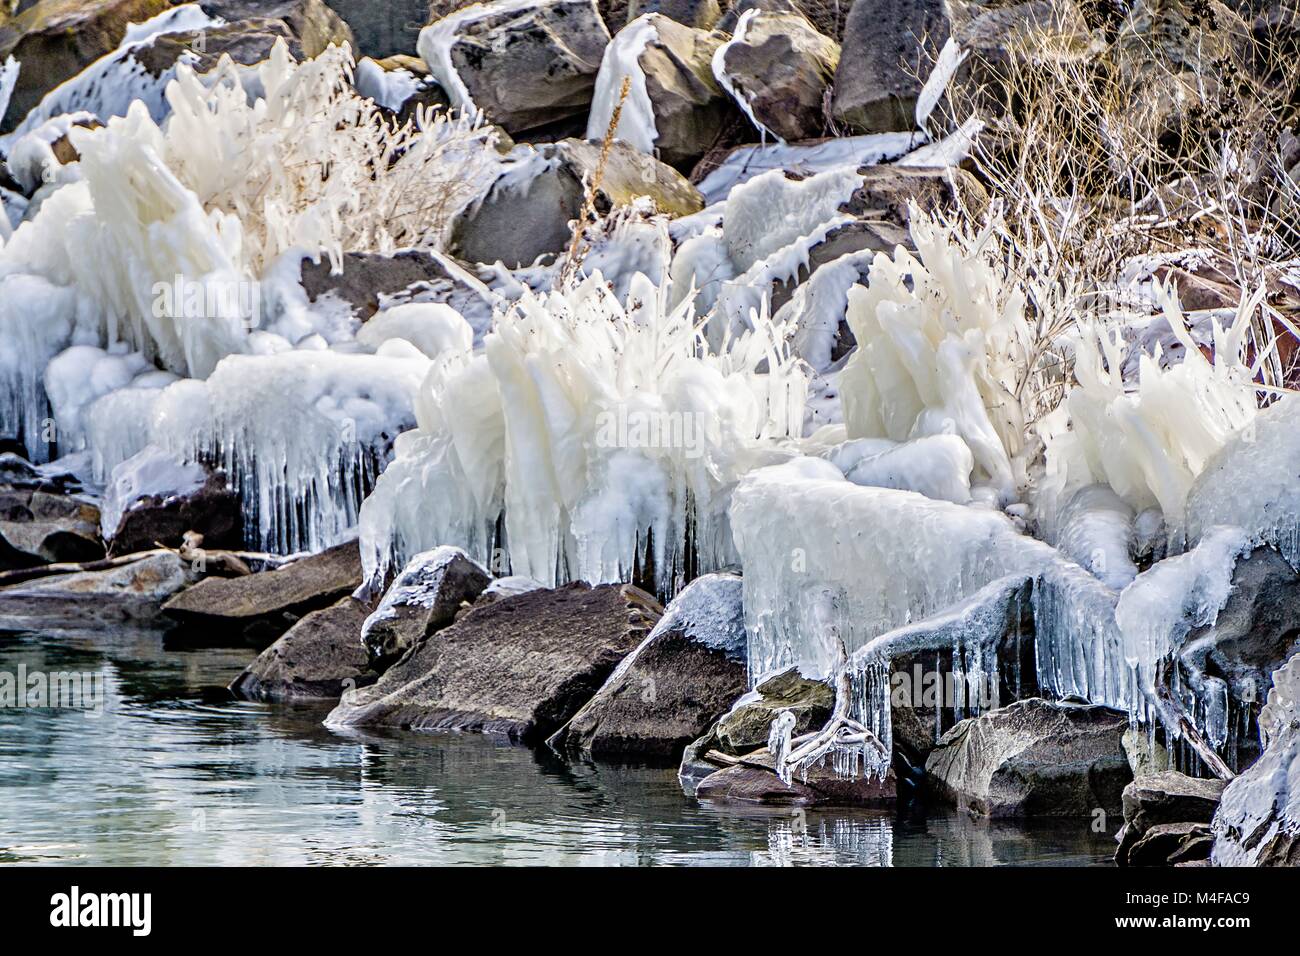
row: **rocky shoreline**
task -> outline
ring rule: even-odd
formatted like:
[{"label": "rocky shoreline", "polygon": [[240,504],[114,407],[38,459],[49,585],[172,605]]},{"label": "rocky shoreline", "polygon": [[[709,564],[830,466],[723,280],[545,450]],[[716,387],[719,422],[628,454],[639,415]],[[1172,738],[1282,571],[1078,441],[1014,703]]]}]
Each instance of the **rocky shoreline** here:
[{"label": "rocky shoreline", "polygon": [[484,732],[572,759],[676,765],[685,800],[772,807],[949,808],[982,820],[1068,819],[1117,839],[1117,866],[1300,865],[1300,398],[1300,139],[1295,134],[1300,16],[1288,1],[1144,0],[1108,5],[980,0],[490,0],[277,0],[42,0],[0,6],[0,633],[133,628],[166,634],[168,646],[242,648],[251,659],[229,694],[270,704],[327,706],[331,731]]}]

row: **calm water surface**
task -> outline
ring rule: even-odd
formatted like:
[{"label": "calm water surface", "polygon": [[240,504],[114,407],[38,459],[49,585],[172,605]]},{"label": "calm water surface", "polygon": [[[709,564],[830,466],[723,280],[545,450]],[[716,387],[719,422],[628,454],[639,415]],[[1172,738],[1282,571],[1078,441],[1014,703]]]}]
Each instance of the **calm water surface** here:
[{"label": "calm water surface", "polygon": [[827,865],[912,866],[1108,864],[1114,839],[1090,832],[1086,821],[1026,826],[971,821],[959,815],[907,815],[846,811],[808,812],[803,819],[789,810],[740,810],[711,806],[683,796],[672,768],[582,763],[479,735],[339,734],[320,726],[324,711],[228,701],[220,691],[254,655],[248,650],[171,650],[158,633],[0,634],[0,671],[90,671],[104,674],[105,709],[98,718],[70,710],[0,709],[0,863],[171,864],[202,865],[309,864]]}]

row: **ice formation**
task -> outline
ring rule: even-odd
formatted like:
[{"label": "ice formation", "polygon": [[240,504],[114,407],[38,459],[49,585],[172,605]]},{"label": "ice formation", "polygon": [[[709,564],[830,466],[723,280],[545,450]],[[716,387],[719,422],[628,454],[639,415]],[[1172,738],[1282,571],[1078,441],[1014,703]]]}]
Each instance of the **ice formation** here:
[{"label": "ice formation", "polygon": [[911,232],[917,256],[899,247],[892,259],[882,254],[872,264],[867,286],[849,290],[848,323],[859,344],[840,377],[845,420],[850,438],[889,438],[895,441],[947,432],[962,437],[974,455],[977,476],[990,482],[1004,502],[1013,500],[1023,481],[1024,416],[1017,398],[1019,375],[1029,366],[1030,331],[1023,292],[1012,282],[988,234],[970,235],[940,226],[914,207],[911,213]]},{"label": "ice formation", "polygon": [[836,657],[836,638],[842,641],[850,654],[883,633],[951,608],[993,581],[1011,574],[1037,574],[1056,558],[1052,548],[1018,533],[1007,517],[994,511],[934,500],[912,492],[855,485],[830,461],[805,458],[749,473],[732,496],[731,519],[734,538],[744,567],[746,620],[750,638],[749,666],[751,682],[794,665],[810,677],[829,677]]},{"label": "ice formation", "polygon": [[[1187,323],[1173,295],[1159,288],[1159,300],[1171,331],[1185,344],[1183,362],[1165,368],[1160,353],[1140,355],[1137,387],[1130,391],[1122,377],[1123,351],[1119,335],[1084,326],[1075,351],[1075,375],[1078,384],[1070,390],[1063,407],[1044,423],[1047,475],[1040,489],[1043,510],[1050,515],[1052,499],[1063,500],[1078,488],[1104,481],[1137,512],[1157,505],[1175,537],[1181,535],[1187,496],[1197,476],[1233,436],[1252,425],[1257,413],[1253,376],[1243,361],[1251,310],[1244,305],[1229,328],[1214,327],[1214,361],[1207,359],[1189,336]],[[1229,501],[1242,489],[1234,488],[1224,501]]]},{"label": "ice formation", "polygon": [[617,33],[606,47],[598,73],[586,133],[588,139],[603,140],[619,103],[624,78],[630,78],[629,94],[623,104],[615,137],[629,144],[641,152],[653,155],[658,136],[652,102],[648,93],[645,74],[638,61],[648,45],[658,40],[657,24],[661,15],[652,13],[638,17]]},{"label": "ice formation", "polygon": [[929,75],[918,96],[915,108],[916,125],[920,129],[925,129],[930,116],[960,67],[969,55],[970,50],[962,50],[955,38],[949,37],[942,48]]},{"label": "ice formation", "polygon": [[370,57],[365,57],[357,62],[354,80],[357,91],[386,109],[395,112],[400,111],[406,102],[421,89],[421,80],[408,70],[403,68],[387,70]]},{"label": "ice formation", "polygon": [[970,477],[973,467],[973,456],[963,440],[956,435],[934,435],[899,444],[883,439],[856,439],[834,447],[825,456],[841,470],[849,481],[861,485],[917,492],[931,498],[965,504],[971,501]]},{"label": "ice formation", "polygon": [[921,132],[889,132],[831,139],[813,144],[766,144],[742,146],[735,149],[699,183],[698,187],[706,202],[711,204],[724,201],[733,189],[759,175],[775,170],[782,170],[798,174],[804,178],[834,169],[846,167],[857,168],[883,163],[902,157],[927,139]]},{"label": "ice formation", "polygon": [[[1140,688],[1149,700],[1154,698],[1157,684],[1156,666],[1178,649],[1193,628],[1211,626],[1227,602],[1237,560],[1251,549],[1247,535],[1238,528],[1221,527],[1208,534],[1197,547],[1186,553],[1168,558],[1137,577],[1120,595],[1115,615],[1123,640],[1125,659],[1135,674]],[[1226,737],[1226,724],[1219,733],[1212,727],[1209,733],[1212,743],[1221,744]],[[1218,715],[1226,722],[1226,711]]]},{"label": "ice formation", "polygon": [[356,523],[361,503],[382,469],[397,435],[415,424],[413,409],[420,384],[429,368],[429,360],[410,344],[394,339],[372,355],[301,349],[269,355],[239,355],[223,360],[206,382],[184,381],[162,391],[153,412],[153,441],[184,460],[211,462],[226,472],[244,499],[246,536],[260,549],[280,553],[318,550],[336,542]]},{"label": "ice formation", "polygon": [[732,46],[744,42],[750,24],[762,11],[758,8],[750,8],[741,14],[734,28],[731,38],[718,46],[714,53],[711,64],[712,72],[719,86],[738,106],[761,135],[765,144],[768,136],[784,146],[785,140],[765,126],[756,116],[749,98],[736,85],[726,70],[725,57]]},{"label": "ice formation", "polygon": [[1286,396],[1275,402],[1228,442],[1211,458],[1192,487],[1187,503],[1187,536],[1190,543],[1200,541],[1207,530],[1217,525],[1233,525],[1245,529],[1254,543],[1274,545],[1293,566],[1300,570],[1300,439],[1296,427],[1298,403],[1294,396]]},{"label": "ice formation", "polygon": [[674,591],[679,577],[722,567],[735,561],[725,514],[732,485],[749,469],[784,456],[781,443],[799,438],[807,380],[802,363],[789,355],[785,332],[768,321],[714,351],[705,345],[686,304],[672,310],[648,279],[635,285],[626,305],[612,294],[598,274],[562,291],[527,295],[500,313],[480,355],[448,353],[436,361],[417,402],[418,429],[399,438],[396,457],[361,512],[363,558],[368,576],[382,576],[389,563],[437,544],[455,544],[494,568],[493,550],[505,551],[511,570],[550,585],[573,578],[596,582],[651,578],[662,594]]},{"label": "ice formation", "polygon": [[4,120],[12,94],[17,82],[21,66],[11,54],[0,67],[0,120]]},{"label": "ice formation", "polygon": [[1300,831],[1300,655],[1293,655],[1273,676],[1273,687],[1258,720],[1264,750],[1258,761],[1226,787],[1212,823],[1215,838],[1211,858],[1215,866],[1257,866],[1260,856],[1276,840],[1293,840]]}]

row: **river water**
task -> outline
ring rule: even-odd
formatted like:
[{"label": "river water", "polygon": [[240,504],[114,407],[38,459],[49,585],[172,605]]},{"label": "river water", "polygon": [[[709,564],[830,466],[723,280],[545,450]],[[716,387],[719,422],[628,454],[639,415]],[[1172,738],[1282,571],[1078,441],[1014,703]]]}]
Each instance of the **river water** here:
[{"label": "river water", "polygon": [[870,866],[1107,865],[1114,850],[1113,838],[1092,832],[1090,820],[1025,824],[979,822],[956,814],[738,809],[706,805],[681,794],[673,768],[583,763],[475,734],[342,735],[322,727],[323,709],[234,702],[222,690],[254,655],[248,650],[171,650],[156,632],[102,632],[0,635],[0,674],[71,672],[103,675],[100,714],[68,708],[0,708],[0,863],[244,865],[273,864],[862,865]]}]

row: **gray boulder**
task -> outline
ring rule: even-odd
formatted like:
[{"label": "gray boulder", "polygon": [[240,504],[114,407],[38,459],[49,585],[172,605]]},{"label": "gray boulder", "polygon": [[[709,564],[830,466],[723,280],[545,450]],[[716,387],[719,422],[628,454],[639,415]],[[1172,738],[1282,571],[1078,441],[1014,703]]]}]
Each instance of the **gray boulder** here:
[{"label": "gray boulder", "polygon": [[592,587],[576,582],[557,589],[535,590],[474,607],[454,624],[424,639],[372,686],[347,692],[325,723],[335,727],[396,727],[423,730],[469,730],[502,735],[528,743],[543,741],[566,723],[599,689],[624,657],[644,640],[663,610],[650,596],[630,585]]},{"label": "gray boulder", "polygon": [[1119,866],[1171,865],[1191,859],[1192,850],[1183,838],[1194,838],[1197,846],[1203,846],[1205,859],[1209,854],[1209,825],[1218,807],[1226,782],[1215,779],[1197,779],[1172,770],[1141,777],[1126,785],[1122,797],[1124,826],[1120,833],[1116,861]]},{"label": "gray boulder", "polygon": [[360,641],[376,670],[382,670],[397,660],[427,635],[452,623],[463,602],[473,602],[491,582],[491,574],[459,548],[444,546],[417,555],[410,560],[384,596],[377,609],[365,621],[360,631]]},{"label": "gray boulder", "polygon": [[627,11],[621,23],[608,24],[616,30],[643,15],[651,13],[657,13],[688,26],[705,30],[712,30],[723,15],[718,0],[632,0],[627,5]]},{"label": "gray boulder", "polygon": [[358,57],[367,56],[381,58],[414,51],[420,28],[429,21],[432,3],[428,0],[328,0],[328,4],[347,23],[355,38],[355,48]]},{"label": "gray boulder", "polygon": [[549,742],[554,748],[582,751],[598,758],[630,754],[679,760],[684,748],[729,709],[746,688],[745,635],[742,601],[742,581],[737,575],[715,574],[696,579],[670,603],[651,635],[627,657],[588,703]]},{"label": "gray boulder", "polygon": [[337,699],[347,690],[372,684],[379,676],[370,668],[366,652],[358,639],[368,609],[359,600],[347,597],[330,607],[309,613],[266,650],[233,681],[229,688],[236,696],[251,700],[293,702]]},{"label": "gray boulder", "polygon": [[19,569],[54,563],[93,561],[104,557],[105,551],[99,533],[99,511],[96,506],[79,498],[37,490],[29,493],[14,491],[7,493],[4,520],[0,520],[0,570]]},{"label": "gray boulder", "polygon": [[196,574],[173,552],[153,552],[125,565],[39,578],[0,589],[0,630],[71,629],[124,626],[145,628],[166,627],[170,622],[161,616],[160,607],[170,597],[194,582]]},{"label": "gray boulder", "polygon": [[1047,701],[1035,697],[958,723],[940,739],[924,765],[932,792],[941,799],[975,815],[994,817],[1021,816],[1091,816],[1095,811],[1119,812],[1122,792],[1131,775],[1121,739],[1128,720],[1123,715],[1099,706]]},{"label": "gray boulder", "polygon": [[[571,240],[569,222],[579,216],[585,197],[586,183],[599,166],[600,144],[576,139],[568,139],[539,147],[530,162],[530,175],[521,175],[519,170],[506,171],[495,183],[484,200],[468,209],[453,226],[451,248],[456,255],[471,262],[492,263],[499,260],[510,269],[530,265],[539,257],[564,253]],[[609,154],[596,196],[596,209],[602,214],[647,195],[660,210],[672,216],[686,215],[703,209],[703,198],[679,172],[617,140]]]},{"label": "gray boulder", "polygon": [[923,41],[935,52],[948,40],[949,30],[943,0],[854,0],[845,26],[840,65],[835,74],[831,113],[835,122],[855,132],[869,133],[915,129],[915,104],[928,69]]},{"label": "gray boulder", "polygon": [[840,60],[840,47],[835,41],[820,34],[802,14],[758,12],[745,21],[745,29],[726,46],[721,59],[722,71],[737,98],[748,104],[755,120],[783,140],[801,140],[821,135],[824,129],[823,100]]},{"label": "gray boulder", "polygon": [[328,606],[359,588],[362,578],[359,550],[356,541],[349,541],[312,556],[293,561],[274,570],[235,578],[207,578],[168,601],[162,611],[176,623],[184,625],[179,637],[191,643],[216,643],[227,646],[248,643],[262,647],[267,646],[286,631],[305,614]]},{"label": "gray boulder", "polygon": [[[454,96],[460,87],[489,121],[505,128],[511,135],[585,117],[591,103],[597,73],[610,35],[593,0],[542,0],[525,7],[500,4],[476,5],[437,22],[420,34],[418,49],[437,81]],[[455,75],[449,75],[443,57],[444,49]]]}]

